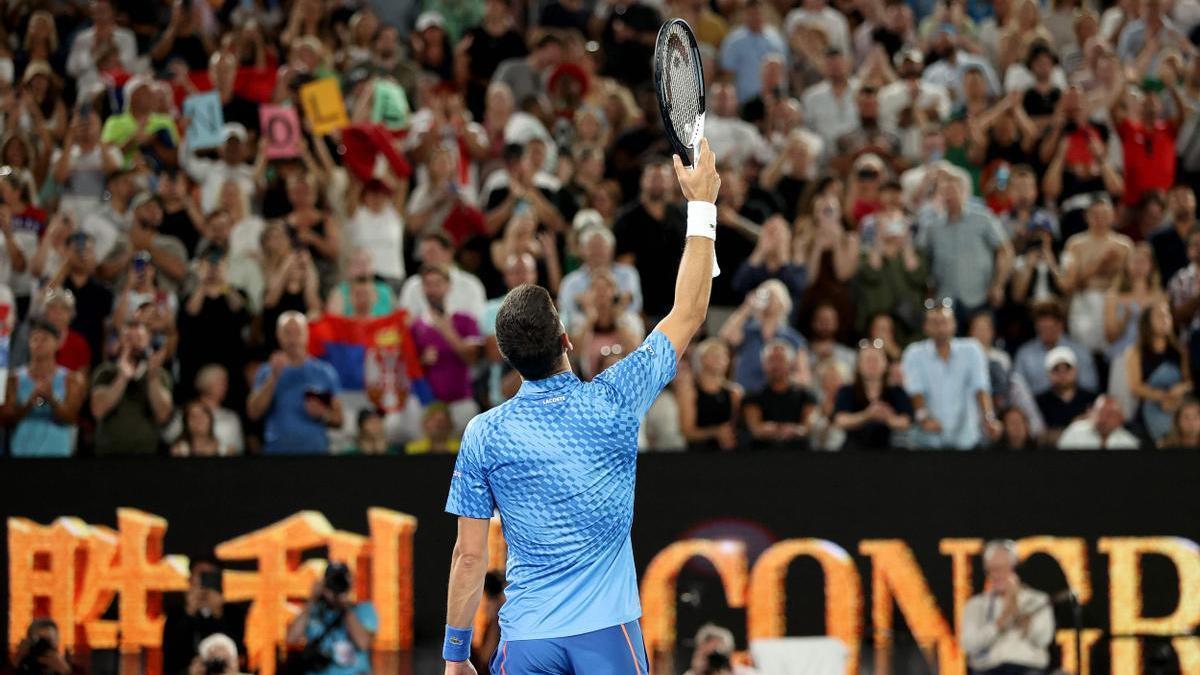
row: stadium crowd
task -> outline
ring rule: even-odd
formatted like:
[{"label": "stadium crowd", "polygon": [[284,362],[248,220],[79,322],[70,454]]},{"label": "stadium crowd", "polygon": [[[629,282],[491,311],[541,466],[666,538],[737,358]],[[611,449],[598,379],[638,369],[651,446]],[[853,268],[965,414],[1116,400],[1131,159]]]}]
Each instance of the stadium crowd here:
[{"label": "stadium crowd", "polygon": [[556,295],[579,375],[588,379],[635,348],[670,306],[685,222],[652,81],[651,52],[662,20],[682,16],[697,31],[707,79],[707,136],[721,164],[717,277],[705,338],[695,344],[642,426],[646,449],[724,451],[760,448],[1073,448],[1200,447],[1200,403],[1191,393],[1200,369],[1200,243],[1195,192],[1200,176],[1200,3],[1196,0],[907,0],[541,0],[326,1],[35,0],[0,4],[0,321],[5,338],[4,449],[11,456],[453,452],[469,418],[513,395],[521,381],[503,362],[493,337],[496,312],[508,288],[539,283]]}]

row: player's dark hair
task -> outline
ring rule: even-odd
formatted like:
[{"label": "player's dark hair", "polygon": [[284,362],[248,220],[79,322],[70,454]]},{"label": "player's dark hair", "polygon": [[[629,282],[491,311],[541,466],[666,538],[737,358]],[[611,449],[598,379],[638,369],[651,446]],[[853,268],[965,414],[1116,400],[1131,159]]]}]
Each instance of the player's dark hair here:
[{"label": "player's dark hair", "polygon": [[550,294],[540,286],[525,284],[515,288],[508,293],[496,316],[496,336],[499,349],[505,360],[527,380],[543,379],[556,373],[560,365],[563,352],[562,339],[563,329]]}]

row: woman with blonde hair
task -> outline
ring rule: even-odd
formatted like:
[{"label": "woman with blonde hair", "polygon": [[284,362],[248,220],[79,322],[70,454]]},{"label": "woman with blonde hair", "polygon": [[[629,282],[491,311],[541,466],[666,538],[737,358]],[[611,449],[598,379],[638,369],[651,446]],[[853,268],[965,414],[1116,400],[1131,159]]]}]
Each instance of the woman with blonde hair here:
[{"label": "woman with blonde hair", "polygon": [[1152,248],[1147,242],[1139,242],[1126,260],[1111,289],[1106,293],[1104,303],[1104,326],[1105,338],[1109,343],[1105,353],[1110,362],[1114,361],[1137,339],[1139,318],[1143,310],[1152,304],[1166,299]]},{"label": "woman with blonde hair", "polygon": [[738,420],[744,393],[741,387],[729,379],[730,354],[727,346],[719,338],[709,338],[694,346],[690,371],[676,380],[676,393],[680,417],[680,427],[692,451],[730,451],[736,449]]}]

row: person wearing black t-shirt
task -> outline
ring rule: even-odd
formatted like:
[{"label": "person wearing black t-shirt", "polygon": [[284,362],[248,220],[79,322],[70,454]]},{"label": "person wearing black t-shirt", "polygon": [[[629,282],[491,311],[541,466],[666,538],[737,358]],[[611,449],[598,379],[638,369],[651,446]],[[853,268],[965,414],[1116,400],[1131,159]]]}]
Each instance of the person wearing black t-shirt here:
[{"label": "person wearing black t-shirt", "polygon": [[48,286],[60,286],[72,292],[76,301],[76,312],[70,327],[84,337],[91,351],[93,368],[102,361],[105,353],[104,345],[105,327],[112,309],[114,298],[112,292],[95,278],[97,266],[94,241],[91,235],[80,230],[68,236],[66,263]]},{"label": "person wearing black t-shirt", "polygon": [[1086,414],[1096,397],[1095,393],[1078,387],[1078,372],[1076,366],[1076,355],[1069,347],[1059,346],[1049,351],[1045,358],[1045,365],[1051,384],[1050,389],[1036,396],[1036,402],[1046,426],[1044,444],[1052,447],[1057,445],[1058,438],[1065,428],[1077,419]]},{"label": "person wearing black t-shirt", "polygon": [[[235,607],[228,607],[222,595],[222,571],[215,561],[204,559],[194,559],[191,565],[189,584],[183,605],[167,608],[162,639],[163,657],[162,672],[166,675],[187,675],[190,665],[197,654],[200,642],[209,636],[221,632],[239,642],[244,631],[245,615]],[[239,651],[245,650],[239,644]]]},{"label": "person wearing black t-shirt", "polygon": [[672,169],[666,162],[660,160],[649,163],[644,167],[640,183],[639,200],[622,208],[616,217],[613,229],[616,240],[616,260],[636,267],[642,282],[644,311],[652,320],[665,316],[673,304],[674,280],[682,255],[682,248],[678,244],[685,235],[684,215],[673,205],[668,203],[669,181]]},{"label": "person wearing black t-shirt", "polygon": [[860,349],[856,376],[853,384],[844,386],[837,392],[833,424],[846,432],[845,447],[855,449],[882,449],[890,447],[893,433],[904,431],[911,426],[913,412],[911,402],[906,392],[900,387],[888,385],[886,381],[888,362],[881,340],[865,345]]},{"label": "person wearing black t-shirt", "polygon": [[766,377],[766,387],[748,397],[744,405],[744,415],[756,449],[785,448],[801,444],[807,448],[808,421],[816,405],[816,399],[809,391],[793,383],[791,377],[796,356],[795,351],[791,345],[781,340],[773,340],[764,347],[761,356]]},{"label": "person wearing black t-shirt", "polygon": [[528,52],[523,35],[514,28],[510,3],[506,0],[487,0],[484,4],[484,15],[481,23],[467,31],[459,44],[459,49],[466,59],[465,68],[468,74],[466,93],[466,103],[475,120],[483,120],[487,88],[498,65],[505,60],[525,56]]},{"label": "person wearing black t-shirt", "polygon": [[175,237],[184,245],[190,258],[194,256],[202,234],[197,224],[203,225],[205,220],[196,203],[188,198],[189,181],[184,173],[176,169],[169,169],[158,176],[157,193],[162,202],[163,218],[159,230],[160,234]]}]

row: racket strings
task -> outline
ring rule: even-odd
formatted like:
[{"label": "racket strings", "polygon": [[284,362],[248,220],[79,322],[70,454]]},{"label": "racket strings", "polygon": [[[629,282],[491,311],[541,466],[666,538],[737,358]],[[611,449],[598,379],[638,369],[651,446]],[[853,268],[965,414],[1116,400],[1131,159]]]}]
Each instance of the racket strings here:
[{"label": "racket strings", "polygon": [[694,61],[690,38],[681,24],[675,24],[669,28],[666,37],[666,47],[664,75],[668,109],[671,122],[682,143],[690,143],[693,129],[700,110],[701,83],[697,73],[697,65]]}]

